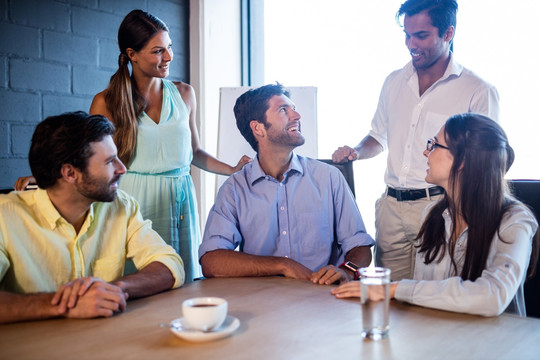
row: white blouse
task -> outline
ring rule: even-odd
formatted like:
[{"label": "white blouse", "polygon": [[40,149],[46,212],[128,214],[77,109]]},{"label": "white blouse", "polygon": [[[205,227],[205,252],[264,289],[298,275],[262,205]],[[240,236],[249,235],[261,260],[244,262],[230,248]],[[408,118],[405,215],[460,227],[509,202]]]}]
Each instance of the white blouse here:
[{"label": "white blouse", "polygon": [[[414,276],[414,280],[401,280],[396,288],[395,299],[422,306],[451,311],[488,316],[498,316],[504,311],[526,317],[523,287],[530,258],[533,237],[538,227],[538,223],[530,210],[521,205],[517,205],[508,210],[503,217],[499,230],[492,243],[487,260],[486,267],[479,278],[474,281],[464,280],[459,276],[462,270],[467,242],[467,228],[459,237],[456,244],[454,257],[457,265],[457,276],[446,246],[445,255],[440,262],[436,260],[429,264],[424,264],[424,253],[417,253]],[[446,210],[443,214],[446,232],[446,242],[450,242],[451,218]]]}]

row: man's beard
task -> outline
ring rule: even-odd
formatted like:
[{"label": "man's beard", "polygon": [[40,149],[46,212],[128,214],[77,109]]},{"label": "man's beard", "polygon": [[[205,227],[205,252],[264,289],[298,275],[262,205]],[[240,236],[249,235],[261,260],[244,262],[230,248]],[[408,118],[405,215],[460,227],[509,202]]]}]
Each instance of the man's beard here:
[{"label": "man's beard", "polygon": [[83,172],[82,183],[78,185],[78,189],[79,193],[88,198],[94,201],[103,202],[110,202],[116,199],[117,193],[117,188],[111,188],[112,184],[117,182],[120,178],[120,176],[115,177],[109,182],[105,183],[105,182],[91,176],[86,171]]}]

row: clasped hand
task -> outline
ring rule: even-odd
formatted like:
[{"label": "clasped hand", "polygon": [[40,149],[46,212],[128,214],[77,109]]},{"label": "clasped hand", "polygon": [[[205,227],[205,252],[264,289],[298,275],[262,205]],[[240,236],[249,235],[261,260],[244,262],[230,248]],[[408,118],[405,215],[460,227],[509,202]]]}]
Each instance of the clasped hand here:
[{"label": "clasped hand", "polygon": [[128,294],[118,286],[106,282],[100,278],[90,277],[83,277],[71,281],[61,286],[54,295],[51,301],[51,305],[58,307],[58,315],[73,318],[110,317],[116,312],[121,312],[125,310]]},{"label": "clasped hand", "polygon": [[314,272],[300,263],[288,258],[282,258],[280,259],[284,269],[282,273],[285,277],[306,280],[313,282],[314,284],[329,285],[339,281],[347,281],[352,280],[344,270],[338,267],[331,265],[324,266],[316,272]]},{"label": "clasped hand", "polygon": [[346,282],[352,280],[352,277],[344,270],[340,268],[333,265],[328,265],[323,267],[316,272],[312,274],[310,280],[315,284],[328,285],[336,283],[338,281],[342,282]]}]

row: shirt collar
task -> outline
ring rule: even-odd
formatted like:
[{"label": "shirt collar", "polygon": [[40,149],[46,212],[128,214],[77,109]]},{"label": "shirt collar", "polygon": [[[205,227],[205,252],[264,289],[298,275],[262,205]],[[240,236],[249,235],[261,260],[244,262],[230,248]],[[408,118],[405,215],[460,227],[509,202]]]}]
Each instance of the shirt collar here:
[{"label": "shirt collar", "polygon": [[461,65],[456,61],[455,60],[452,52],[450,52],[450,60],[446,70],[444,74],[439,81],[442,81],[452,76],[459,77],[461,74],[463,70],[463,66]]},{"label": "shirt collar", "polygon": [[50,199],[46,190],[38,188],[33,195],[35,206],[39,214],[41,214],[51,229],[55,228],[57,223],[62,217],[52,203]]},{"label": "shirt collar", "polygon": [[[459,77],[463,70],[463,66],[458,63],[454,58],[453,52],[450,52],[450,60],[445,72],[441,78],[437,82],[443,81],[451,76]],[[409,61],[404,68],[407,80],[408,80],[414,75],[416,75],[416,70],[411,61]]]},{"label": "shirt collar", "polygon": [[[39,188],[34,191],[33,198],[38,213],[42,215],[49,226],[52,229],[56,228],[60,221],[68,222],[61,215],[51,201],[46,190]],[[92,223],[94,216],[94,207],[95,203],[92,203],[88,212],[86,221],[88,220]]]},{"label": "shirt collar", "polygon": [[[248,170],[246,165],[246,173],[249,183],[252,185],[257,181],[262,178],[266,178],[268,175],[264,173],[264,172],[260,165],[258,155],[255,162],[254,160]],[[304,171],[303,167],[297,155],[293,152],[290,164],[288,169],[284,175],[284,182],[289,174],[290,173],[297,172],[301,175],[303,175]]]},{"label": "shirt collar", "polygon": [[[450,240],[450,236],[452,229],[452,220],[448,208],[447,208],[443,211],[442,216],[445,223],[446,239],[448,243]],[[464,235],[468,233],[468,224],[460,235],[459,233],[459,238],[457,239],[461,239]]]}]

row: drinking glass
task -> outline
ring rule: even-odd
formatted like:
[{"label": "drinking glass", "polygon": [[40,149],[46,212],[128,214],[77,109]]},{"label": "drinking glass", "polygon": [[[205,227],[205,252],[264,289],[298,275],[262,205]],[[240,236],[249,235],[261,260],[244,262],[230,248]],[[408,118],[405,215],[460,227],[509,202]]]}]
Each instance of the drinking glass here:
[{"label": "drinking glass", "polygon": [[[361,293],[362,315],[363,329],[362,336],[367,339],[378,340],[382,339],[388,336],[389,326],[389,292],[390,276],[391,270],[387,268],[377,267],[360,268],[360,281]],[[370,300],[370,294],[372,299],[378,300]]]}]

